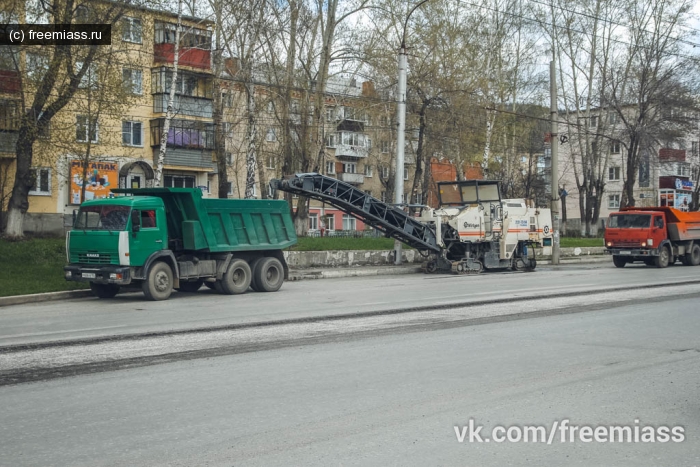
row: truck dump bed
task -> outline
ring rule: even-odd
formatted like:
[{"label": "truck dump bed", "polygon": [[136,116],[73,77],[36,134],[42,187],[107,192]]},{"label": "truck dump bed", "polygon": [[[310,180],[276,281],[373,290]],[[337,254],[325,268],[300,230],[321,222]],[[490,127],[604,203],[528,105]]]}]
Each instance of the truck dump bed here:
[{"label": "truck dump bed", "polygon": [[668,230],[669,238],[674,241],[679,241],[700,240],[700,212],[685,212],[669,207],[629,207],[621,210],[622,212],[637,211],[652,211],[664,213],[668,224]]},{"label": "truck dump bed", "polygon": [[267,250],[283,249],[295,244],[297,240],[288,205],[285,200],[229,199],[203,199],[199,189],[179,188],[142,188],[140,189],[113,189],[113,193],[157,197],[163,199],[168,223],[169,242],[177,249],[214,252]]}]

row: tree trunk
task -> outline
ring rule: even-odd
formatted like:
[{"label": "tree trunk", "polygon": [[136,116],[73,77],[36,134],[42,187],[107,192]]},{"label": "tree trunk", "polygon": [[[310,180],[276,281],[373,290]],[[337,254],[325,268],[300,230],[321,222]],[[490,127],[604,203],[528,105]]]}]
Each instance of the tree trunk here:
[{"label": "tree trunk", "polygon": [[15,179],[12,191],[8,204],[8,214],[5,235],[11,238],[23,238],[23,225],[24,215],[27,211],[29,206],[28,198],[28,194],[35,181],[30,169],[33,157],[33,144],[34,140],[30,135],[28,128],[23,124],[19,131],[17,144],[16,146],[17,158]]},{"label": "tree trunk", "polygon": [[244,198],[250,199],[255,197],[255,190],[257,163],[257,155],[256,138],[257,130],[256,126],[254,86],[250,81],[252,78],[252,73],[248,73],[248,78],[245,83],[247,102],[247,140],[246,163],[246,184]]},{"label": "tree trunk", "polygon": [[171,121],[174,116],[174,103],[177,80],[179,57],[179,45],[181,33],[182,17],[182,1],[178,1],[178,13],[175,37],[173,67],[173,71],[169,96],[166,114],[161,135],[160,147],[155,169],[154,182],[155,187],[161,187],[163,167],[166,153],[169,130]]}]

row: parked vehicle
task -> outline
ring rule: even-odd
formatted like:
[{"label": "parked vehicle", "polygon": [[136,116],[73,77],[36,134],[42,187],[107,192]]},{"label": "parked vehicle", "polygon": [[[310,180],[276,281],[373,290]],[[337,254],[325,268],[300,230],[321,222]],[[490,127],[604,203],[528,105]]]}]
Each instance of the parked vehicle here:
[{"label": "parked vehicle", "polygon": [[289,271],[281,250],[295,244],[297,239],[287,202],[279,200],[203,199],[199,189],[170,188],[112,189],[121,196],[84,202],[76,214],[73,229],[67,234],[66,243],[68,265],[64,268],[66,280],[88,282],[94,294],[100,298],[112,298],[123,288],[140,288],[149,300],[166,300],[174,289],[184,292],[196,292],[203,284],[225,294],[244,294],[250,286],[255,291],[273,292],[280,288]]},{"label": "parked vehicle", "polygon": [[535,248],[541,249],[543,254],[551,254],[553,235],[550,210],[532,207],[525,199],[501,199],[500,182],[492,180],[473,180],[438,183],[439,209],[421,206],[422,215],[416,217],[400,207],[385,203],[349,184],[317,173],[296,174],[288,179],[270,181],[272,188],[323,201],[356,217],[390,237],[397,239],[419,250],[425,257],[424,270],[429,273],[440,272],[467,273],[493,269],[535,270],[536,265]]},{"label": "parked vehicle", "polygon": [[605,232],[606,253],[611,254],[616,267],[623,267],[628,263],[643,262],[650,266],[663,268],[679,259],[685,265],[700,266],[700,212],[685,212],[669,207],[632,207],[610,214]]}]

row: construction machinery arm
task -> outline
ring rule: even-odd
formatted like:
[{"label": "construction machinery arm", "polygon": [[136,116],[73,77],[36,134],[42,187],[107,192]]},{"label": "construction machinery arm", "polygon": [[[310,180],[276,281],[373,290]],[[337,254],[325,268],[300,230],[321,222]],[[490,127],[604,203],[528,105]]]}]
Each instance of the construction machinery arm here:
[{"label": "construction machinery arm", "polygon": [[271,188],[322,201],[352,215],[367,224],[383,232],[388,237],[397,239],[410,246],[419,250],[428,250],[435,253],[440,253],[441,249],[438,245],[435,231],[431,226],[421,223],[402,210],[381,201],[347,183],[316,173],[295,174],[288,179],[274,179],[270,181]]}]

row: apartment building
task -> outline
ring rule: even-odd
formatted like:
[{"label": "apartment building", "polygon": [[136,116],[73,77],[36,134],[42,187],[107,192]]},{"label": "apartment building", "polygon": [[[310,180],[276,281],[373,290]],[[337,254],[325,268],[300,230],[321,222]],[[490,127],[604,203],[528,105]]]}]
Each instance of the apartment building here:
[{"label": "apartment building", "polygon": [[[685,127],[682,136],[645,144],[640,149],[640,163],[635,172],[634,196],[636,206],[671,206],[682,209],[691,204],[693,191],[697,188],[700,157],[698,150],[700,131],[696,126],[691,128]],[[626,176],[626,149],[622,141],[624,129],[615,113],[598,109],[585,121],[576,122],[579,128],[586,124],[591,137],[589,150],[602,154],[595,169],[600,172],[604,183],[604,190],[596,195],[602,197],[598,227],[602,228],[609,214],[619,209],[623,194],[624,180]],[[559,145],[559,188],[566,190],[567,231],[581,231],[581,218],[579,206],[580,196],[575,179],[581,180],[582,167],[579,154],[584,146],[575,138],[576,130],[567,131],[567,126],[560,123],[560,135],[566,135],[565,142]]]},{"label": "apartment building", "polygon": [[[110,189],[117,187],[144,187],[152,184],[159,150],[173,72],[176,16],[166,12],[130,6],[120,23],[113,26],[111,67],[108,73],[106,59],[97,60],[85,76],[75,96],[51,121],[48,131],[39,137],[34,146],[33,170],[36,182],[29,195],[29,209],[25,218],[25,231],[62,232],[70,223],[73,211],[83,200],[110,196]],[[205,192],[213,176],[214,130],[212,116],[212,89],[211,38],[213,22],[184,16],[174,108],[177,116],[171,120],[163,169],[163,187],[201,187]],[[21,95],[20,78],[28,80],[46,70],[47,58],[37,46],[17,52],[20,68],[0,60],[0,169],[9,179],[4,188],[10,190],[14,175],[15,151]],[[110,79],[117,80],[124,90],[124,94],[105,97],[103,88]],[[25,87],[25,98],[33,91],[30,84]],[[100,98],[105,100],[104,107],[99,107]],[[96,3],[80,6],[88,9]]]}]

